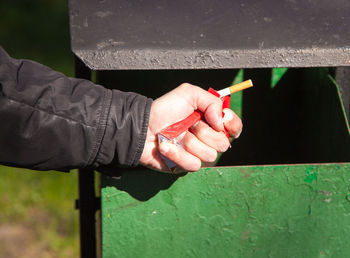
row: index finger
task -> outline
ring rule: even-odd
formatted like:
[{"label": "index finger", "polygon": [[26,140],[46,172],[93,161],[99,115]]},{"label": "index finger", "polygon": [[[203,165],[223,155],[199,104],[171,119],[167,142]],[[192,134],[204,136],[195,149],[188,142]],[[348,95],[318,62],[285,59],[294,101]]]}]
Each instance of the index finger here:
[{"label": "index finger", "polygon": [[193,103],[192,103],[195,108],[203,112],[205,118],[207,122],[211,127],[217,131],[221,131],[224,130],[223,122],[222,117],[222,102],[219,98],[197,86],[193,86],[191,89],[190,96]]}]

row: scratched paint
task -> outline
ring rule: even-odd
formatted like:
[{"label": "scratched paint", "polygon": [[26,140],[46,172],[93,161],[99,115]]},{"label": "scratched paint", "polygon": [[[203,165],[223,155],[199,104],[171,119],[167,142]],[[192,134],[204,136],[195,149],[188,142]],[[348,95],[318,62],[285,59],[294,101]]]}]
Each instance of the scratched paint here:
[{"label": "scratched paint", "polygon": [[[198,172],[175,178],[149,171],[130,172],[123,180],[114,180],[103,178],[101,194],[102,202],[102,245],[103,257],[316,257],[347,257],[350,252],[350,233],[350,205],[349,201],[350,187],[350,163],[344,164],[278,166],[252,166],[205,168]],[[135,185],[127,189],[124,187]],[[313,186],[317,183],[317,189]]]},{"label": "scratched paint", "polygon": [[310,167],[312,168],[307,168],[306,171],[306,179],[305,177],[304,182],[311,183],[314,181],[317,181],[317,174],[315,170],[314,172],[314,167]]}]

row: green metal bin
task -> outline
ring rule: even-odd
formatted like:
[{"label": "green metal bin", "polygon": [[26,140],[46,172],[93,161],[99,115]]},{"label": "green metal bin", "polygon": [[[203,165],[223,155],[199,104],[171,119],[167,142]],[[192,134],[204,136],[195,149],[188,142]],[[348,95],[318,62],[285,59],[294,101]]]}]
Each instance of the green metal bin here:
[{"label": "green metal bin", "polygon": [[[324,257],[349,257],[350,223],[350,137],[349,133],[350,45],[350,1],[338,0],[320,0],[298,1],[292,0],[254,1],[218,1],[202,0],[154,1],[70,0],[70,23],[72,48],[77,65],[77,76],[91,80],[91,70],[95,81],[107,87],[127,91],[134,91],[155,98],[186,81],[207,88],[220,89],[245,79],[252,79],[255,87],[232,97],[231,107],[243,120],[244,128],[241,137],[232,143],[232,148],[219,158],[217,166],[178,176],[162,174],[139,167],[134,169],[120,168],[114,170],[119,177],[113,178],[102,176],[98,190],[101,202],[95,198],[93,170],[80,170],[81,257],[96,257],[96,252],[105,258],[120,257]],[[95,208],[102,211],[95,217]],[[98,231],[95,236],[95,219]]]}]

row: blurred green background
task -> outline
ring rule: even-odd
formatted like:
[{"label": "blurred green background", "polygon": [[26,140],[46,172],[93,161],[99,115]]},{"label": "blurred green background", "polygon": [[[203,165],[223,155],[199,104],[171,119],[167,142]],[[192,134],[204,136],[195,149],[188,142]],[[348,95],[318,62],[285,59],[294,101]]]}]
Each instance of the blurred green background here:
[{"label": "blurred green background", "polygon": [[[44,172],[32,171],[23,169],[0,166],[0,257],[79,257],[78,211],[74,209],[74,200],[78,197],[77,180],[77,172],[64,173],[52,171]],[[12,57],[29,59],[37,61],[63,73],[69,76],[73,76],[73,56],[70,50],[68,0],[2,0],[0,7],[0,44]]]}]

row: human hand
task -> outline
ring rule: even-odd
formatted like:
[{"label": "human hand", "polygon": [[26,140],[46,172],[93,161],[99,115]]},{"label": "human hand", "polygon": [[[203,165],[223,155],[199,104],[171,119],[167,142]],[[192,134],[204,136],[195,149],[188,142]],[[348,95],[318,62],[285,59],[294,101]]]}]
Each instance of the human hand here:
[{"label": "human hand", "polygon": [[[140,163],[145,166],[165,172],[170,172],[160,154],[177,164],[181,168],[174,171],[195,171],[201,168],[202,162],[212,162],[216,160],[217,152],[223,152],[227,150],[230,144],[223,131],[225,127],[231,137],[238,138],[242,129],[242,123],[240,119],[232,110],[228,109],[222,110],[222,101],[217,97],[199,87],[185,83],[154,101],[151,108],[147,136],[143,152],[141,156]],[[185,134],[181,141],[183,149],[173,144],[165,142],[158,144],[157,133],[168,126],[184,119],[198,109],[203,112],[206,122],[200,121],[188,131]],[[222,111],[226,115],[222,119]]]}]

